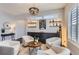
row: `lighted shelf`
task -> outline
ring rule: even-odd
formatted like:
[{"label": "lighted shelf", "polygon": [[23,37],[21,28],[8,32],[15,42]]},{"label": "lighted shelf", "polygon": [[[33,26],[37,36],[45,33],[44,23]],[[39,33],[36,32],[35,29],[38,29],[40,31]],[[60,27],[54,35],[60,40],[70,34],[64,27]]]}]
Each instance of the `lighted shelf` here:
[{"label": "lighted shelf", "polygon": [[37,20],[29,20],[27,23],[28,28],[36,28],[37,24]]},{"label": "lighted shelf", "polygon": [[59,26],[63,23],[61,21],[57,20],[50,20],[49,23],[49,27],[52,27]]}]

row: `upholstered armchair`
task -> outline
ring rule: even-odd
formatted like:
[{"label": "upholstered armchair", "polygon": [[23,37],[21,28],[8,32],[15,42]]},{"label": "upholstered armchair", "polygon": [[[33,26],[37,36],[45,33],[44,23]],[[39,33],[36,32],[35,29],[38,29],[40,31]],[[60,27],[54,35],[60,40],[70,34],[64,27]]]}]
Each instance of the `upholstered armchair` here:
[{"label": "upholstered armchair", "polygon": [[18,41],[14,41],[6,40],[4,41],[0,41],[0,55],[17,55],[19,52],[20,46],[20,42]]},{"label": "upholstered armchair", "polygon": [[60,47],[61,43],[61,38],[57,37],[53,37],[46,39],[46,43],[47,45],[51,45],[55,46]]},{"label": "upholstered armchair", "polygon": [[[47,50],[46,53],[49,51],[52,52],[54,52],[54,54],[65,55],[69,55],[70,54],[70,50],[67,48],[62,47],[60,46],[61,44],[61,38],[57,37],[54,37],[46,39],[46,44],[49,49],[50,50]],[[53,53],[52,53],[52,54],[53,54]]]},{"label": "upholstered armchair", "polygon": [[23,45],[25,45],[26,46],[28,42],[34,41],[34,38],[32,36],[26,35],[27,36],[22,36],[23,41]]}]

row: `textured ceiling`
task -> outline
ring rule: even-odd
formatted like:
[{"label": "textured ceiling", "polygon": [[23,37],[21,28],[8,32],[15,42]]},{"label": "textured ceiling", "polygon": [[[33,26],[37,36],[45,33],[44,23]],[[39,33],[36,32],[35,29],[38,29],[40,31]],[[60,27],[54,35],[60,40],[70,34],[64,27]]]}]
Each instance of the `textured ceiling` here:
[{"label": "textured ceiling", "polygon": [[35,3],[37,4],[31,3],[19,3],[15,4],[8,3],[4,4],[0,4],[0,11],[6,13],[17,15],[23,13],[21,14],[25,13],[29,13],[28,9],[31,7],[35,6],[35,7],[39,8],[40,12],[47,11],[55,9],[59,9],[64,7],[66,4],[62,3]]}]

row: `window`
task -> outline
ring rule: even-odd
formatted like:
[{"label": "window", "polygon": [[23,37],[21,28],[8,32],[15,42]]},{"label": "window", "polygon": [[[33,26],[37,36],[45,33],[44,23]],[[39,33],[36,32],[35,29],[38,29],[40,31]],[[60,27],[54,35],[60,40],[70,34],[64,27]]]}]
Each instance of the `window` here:
[{"label": "window", "polygon": [[77,4],[71,11],[71,37],[73,41],[78,42],[79,40],[79,6]]}]

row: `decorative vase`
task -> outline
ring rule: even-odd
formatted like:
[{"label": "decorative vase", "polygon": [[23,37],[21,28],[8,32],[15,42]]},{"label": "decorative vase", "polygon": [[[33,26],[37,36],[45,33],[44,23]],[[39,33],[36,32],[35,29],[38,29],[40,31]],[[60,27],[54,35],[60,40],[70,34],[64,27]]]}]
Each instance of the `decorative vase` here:
[{"label": "decorative vase", "polygon": [[1,29],[1,32],[4,33],[5,33],[5,29]]}]

